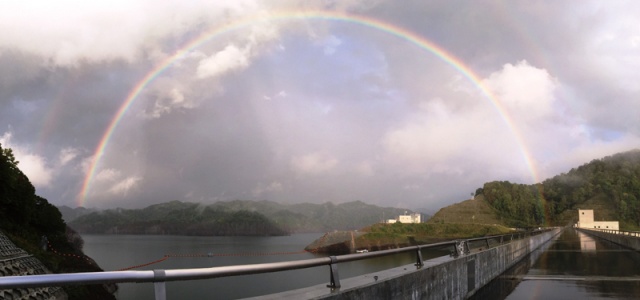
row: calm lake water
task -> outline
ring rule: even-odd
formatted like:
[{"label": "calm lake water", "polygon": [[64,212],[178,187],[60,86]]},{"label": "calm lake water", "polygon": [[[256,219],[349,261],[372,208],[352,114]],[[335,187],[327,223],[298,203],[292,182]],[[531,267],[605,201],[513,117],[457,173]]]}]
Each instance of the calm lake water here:
[{"label": "calm lake water", "polygon": [[[84,252],[95,260],[106,271],[116,270],[146,263],[160,259],[166,254],[231,254],[254,253],[291,252],[299,251],[323,234],[295,234],[290,236],[276,237],[206,237],[131,235],[82,235],[85,241]],[[329,282],[329,266],[264,274],[167,283],[167,299],[232,299],[257,296],[306,287]],[[137,269],[138,270],[194,268],[248,264],[307,259],[326,256],[306,253],[289,255],[205,257],[171,258],[159,263]],[[392,256],[340,264],[339,269],[341,279],[391,268],[415,262],[415,255],[410,253]],[[154,299],[153,283],[121,283],[116,295],[118,299]],[[422,254],[425,259],[449,254],[441,250]]]},{"label": "calm lake water", "polygon": [[640,299],[640,253],[623,247],[605,240],[595,238],[572,229],[567,229],[555,240],[548,243],[498,278],[477,293],[473,299],[506,299],[510,300],[531,299]]}]

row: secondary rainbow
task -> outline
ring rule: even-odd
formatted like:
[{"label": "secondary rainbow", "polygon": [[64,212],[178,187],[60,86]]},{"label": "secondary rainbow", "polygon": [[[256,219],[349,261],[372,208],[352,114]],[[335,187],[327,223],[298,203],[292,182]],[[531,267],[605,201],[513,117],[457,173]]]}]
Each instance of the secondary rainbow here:
[{"label": "secondary rainbow", "polygon": [[111,120],[97,146],[88,171],[84,179],[77,202],[80,207],[84,204],[99,162],[112,136],[120,121],[147,85],[173,64],[194,49],[207,42],[223,34],[244,28],[248,26],[263,22],[306,20],[326,20],[353,23],[379,30],[407,41],[433,54],[457,70],[475,85],[487,99],[489,99],[512,133],[521,151],[526,164],[532,174],[534,181],[538,183],[538,178],[524,140],[506,111],[493,93],[484,86],[480,78],[467,66],[459,59],[431,41],[404,28],[369,17],[338,12],[319,10],[310,10],[306,11],[280,11],[250,16],[212,28],[179,49],[172,55],[162,61],[139,81],[132,89]]}]

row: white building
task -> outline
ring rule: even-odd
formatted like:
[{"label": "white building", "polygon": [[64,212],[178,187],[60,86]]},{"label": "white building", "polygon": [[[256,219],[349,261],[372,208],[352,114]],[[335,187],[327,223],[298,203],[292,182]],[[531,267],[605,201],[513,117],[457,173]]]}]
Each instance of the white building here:
[{"label": "white building", "polygon": [[619,221],[594,221],[594,210],[583,210],[579,209],[578,212],[579,216],[579,220],[576,227],[580,228],[591,229],[606,229],[619,230]]},{"label": "white building", "polygon": [[387,220],[387,223],[394,223],[398,222],[403,223],[421,223],[421,215],[420,213],[408,214],[407,215],[405,211],[405,215],[401,215],[396,219],[391,219]]}]

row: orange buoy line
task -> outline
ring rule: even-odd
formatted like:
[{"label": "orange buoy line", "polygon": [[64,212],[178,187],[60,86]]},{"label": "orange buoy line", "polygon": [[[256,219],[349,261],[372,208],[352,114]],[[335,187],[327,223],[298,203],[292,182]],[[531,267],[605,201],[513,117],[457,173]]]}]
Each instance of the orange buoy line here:
[{"label": "orange buoy line", "polygon": [[59,252],[52,246],[50,241],[47,240],[47,248],[53,253],[60,256],[69,257],[79,259],[83,259],[92,264],[96,264],[95,263],[92,259],[85,255],[79,255],[71,253],[63,253]]},{"label": "orange buoy line", "polygon": [[140,268],[143,267],[158,263],[159,263],[169,258],[169,256],[165,256],[162,258],[148,263],[137,265],[125,268],[120,269],[117,271],[123,271]]},{"label": "orange buoy line", "polygon": [[[317,249],[309,251],[305,250],[298,251],[284,252],[256,252],[222,253],[211,253],[213,252],[205,253],[181,254],[166,254],[160,259],[150,262],[143,264],[132,266],[125,268],[120,269],[117,271],[121,271],[135,269],[147,266],[165,261],[169,258],[173,258],[206,257],[227,257],[250,256],[264,256],[287,255],[293,255],[307,253],[317,253]],[[327,238],[327,233],[320,238],[320,245]]]},{"label": "orange buoy line", "polygon": [[264,256],[287,255],[291,255],[307,253],[307,252],[312,253],[312,252],[304,250],[303,251],[285,252],[258,252],[236,253],[211,253],[177,254],[165,254],[162,258],[148,263],[132,266],[126,268],[118,269],[118,271],[122,271],[140,268],[165,261],[169,258],[194,258],[217,257],[227,257],[250,256]]}]

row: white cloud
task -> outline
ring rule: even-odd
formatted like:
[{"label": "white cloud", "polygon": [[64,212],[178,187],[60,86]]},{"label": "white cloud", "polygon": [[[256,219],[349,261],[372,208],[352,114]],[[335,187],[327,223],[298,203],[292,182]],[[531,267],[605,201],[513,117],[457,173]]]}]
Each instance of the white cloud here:
[{"label": "white cloud", "polygon": [[335,168],[338,163],[337,159],[327,155],[315,152],[317,153],[312,153],[301,156],[293,157],[291,160],[291,165],[294,170],[299,173],[304,174],[318,174],[325,173]]},{"label": "white cloud", "polygon": [[168,37],[177,35],[245,13],[256,11],[259,7],[254,0],[243,1],[183,2],[142,0],[138,1],[115,0],[111,1],[80,1],[76,0],[44,1],[24,0],[26,1],[0,1],[0,48],[16,49],[40,56],[47,62],[62,66],[75,65],[82,61],[105,61],[119,59],[131,61],[145,54],[162,52],[161,42]]},{"label": "white cloud", "polygon": [[112,186],[109,190],[110,193],[115,194],[119,194],[125,196],[126,196],[129,191],[138,185],[138,184],[142,179],[141,177],[135,176],[131,176],[121,180]]},{"label": "white cloud", "polygon": [[323,51],[325,55],[333,55],[336,51],[338,47],[342,44],[342,40],[333,35],[328,36],[317,43],[323,47]]},{"label": "white cloud", "polygon": [[115,169],[109,168],[108,169],[104,169],[99,172],[96,174],[94,179],[99,182],[105,182],[105,181],[109,182],[117,180],[121,175],[121,172]]},{"label": "white cloud", "polygon": [[168,114],[177,109],[192,109],[198,106],[198,104],[193,98],[185,96],[183,92],[178,88],[173,87],[167,93],[160,96],[155,99],[154,105],[150,112],[144,112],[146,117],[154,118],[158,118],[164,115]]},{"label": "white cloud", "polygon": [[29,153],[26,153],[17,147],[14,152],[16,159],[20,162],[18,166],[27,176],[34,186],[39,187],[48,187],[51,183],[53,170],[48,167],[44,157]]},{"label": "white cloud", "polygon": [[509,64],[504,65],[503,69],[497,72],[492,73],[484,82],[487,87],[492,90],[497,97],[499,102],[506,107],[511,118],[518,123],[526,123],[519,120],[531,122],[551,116],[554,112],[553,102],[555,101],[554,93],[558,85],[556,79],[552,78],[546,70],[536,68],[530,65],[526,61],[522,61],[515,65]]},{"label": "white cloud", "polygon": [[60,151],[59,158],[59,163],[62,167],[68,163],[76,158],[81,153],[78,149],[70,147],[66,147],[68,148],[64,148]]},{"label": "white cloud", "polygon": [[249,51],[246,49],[240,49],[234,45],[229,45],[222,50],[200,61],[197,70],[197,77],[201,79],[210,77],[214,77],[232,70],[236,70],[244,68],[249,65]]},{"label": "white cloud", "polygon": [[386,133],[382,142],[388,152],[396,159],[405,160],[415,167],[421,169],[430,163],[442,161],[458,154],[466,148],[469,142],[468,138],[477,132],[471,124],[474,120],[472,114],[466,115],[451,111],[441,99],[434,99],[431,103],[420,103],[421,110],[411,117],[401,126]]},{"label": "white cloud", "polygon": [[15,158],[18,162],[18,168],[28,177],[30,182],[36,187],[42,188],[51,186],[53,174],[53,169],[47,164],[46,159],[42,156],[35,154],[19,145],[12,143],[12,133],[6,131],[0,138],[0,142],[3,148],[12,148]]}]

